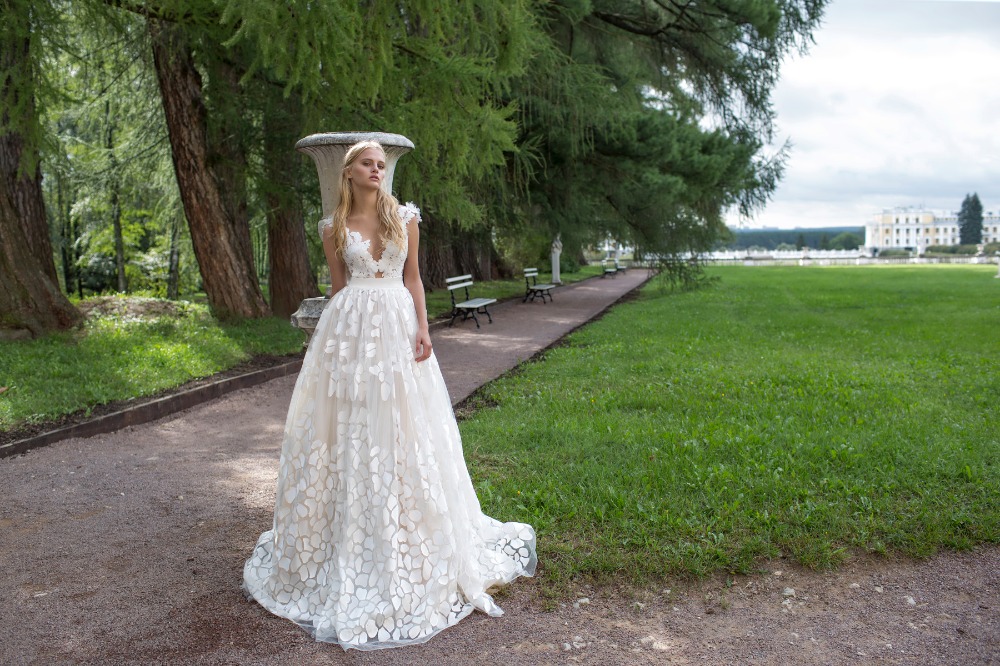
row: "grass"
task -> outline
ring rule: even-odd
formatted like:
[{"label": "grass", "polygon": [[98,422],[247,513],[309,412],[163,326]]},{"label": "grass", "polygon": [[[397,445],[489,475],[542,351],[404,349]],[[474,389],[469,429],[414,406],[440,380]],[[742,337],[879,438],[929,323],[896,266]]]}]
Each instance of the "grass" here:
[{"label": "grass", "polygon": [[[515,279],[483,282],[475,282],[470,289],[470,296],[474,298],[478,297],[502,299],[514,297],[524,297],[525,285],[523,276]],[[450,315],[452,309],[450,295],[447,289],[436,289],[426,294],[426,304],[429,320]],[[561,277],[563,284],[569,284],[602,274],[602,267],[598,265],[581,266],[577,271],[570,273],[562,273]],[[540,283],[551,279],[551,274],[543,274],[538,277]],[[464,300],[464,291],[460,291],[461,300]]]},{"label": "grass", "polygon": [[1000,539],[1000,286],[992,267],[940,265],[922,267],[711,269],[722,281],[712,287],[689,293],[668,293],[648,285],[637,302],[621,305],[533,363],[477,393],[480,409],[461,425],[467,458],[485,512],[502,519],[530,522],[539,533],[539,557],[551,589],[560,589],[574,579],[639,583],[672,575],[752,571],[760,558],[786,555],[810,567],[829,567],[857,551],[928,556],[941,547],[961,549]]},{"label": "grass", "polygon": [[106,314],[92,313],[83,330],[53,335],[33,341],[3,343],[0,347],[0,386],[9,387],[0,397],[0,430],[10,430],[25,424],[44,421],[109,402],[149,395],[229,368],[257,354],[289,354],[300,350],[303,336],[283,319],[273,318],[243,321],[237,324],[221,324],[211,317],[205,305],[137,298],[145,313],[137,315],[121,305],[124,299],[101,299]]}]

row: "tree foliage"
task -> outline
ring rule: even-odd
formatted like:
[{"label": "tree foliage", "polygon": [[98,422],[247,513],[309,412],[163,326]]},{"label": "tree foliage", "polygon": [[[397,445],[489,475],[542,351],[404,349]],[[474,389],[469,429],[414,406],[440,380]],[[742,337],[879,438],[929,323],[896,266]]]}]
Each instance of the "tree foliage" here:
[{"label": "tree foliage", "polygon": [[[685,281],[699,274],[699,257],[729,233],[722,221],[724,210],[734,206],[747,215],[765,204],[782,173],[785,149],[766,154],[774,119],[770,95],[783,54],[804,47],[820,15],[823,2],[735,2],[680,3],[644,1],[614,2],[562,0],[547,6],[542,13],[551,44],[512,89],[523,109],[521,149],[538,157],[529,162],[528,194],[495,199],[504,208],[493,217],[505,222],[505,211],[514,211],[522,226],[549,228],[548,238],[559,233],[570,255],[581,246],[609,236],[632,245],[659,262],[669,278]],[[519,175],[523,170],[512,164],[507,172]]]},{"label": "tree foliage", "polygon": [[964,197],[958,216],[960,244],[965,245],[972,245],[982,243],[983,227],[983,207],[977,193]]},{"label": "tree foliage", "polygon": [[864,241],[862,235],[850,232],[842,232],[830,238],[829,248],[836,250],[855,250],[862,246]]},{"label": "tree foliage", "polygon": [[[218,309],[251,315],[264,309],[220,304],[215,278],[222,265],[240,265],[244,304],[253,302],[258,278],[269,287],[272,308],[285,314],[298,298],[312,293],[323,258],[313,229],[319,201],[313,165],[290,151],[296,138],[318,131],[374,129],[405,134],[418,147],[400,163],[395,183],[400,198],[420,202],[425,220],[421,259],[430,285],[456,270],[490,273],[540,258],[558,234],[567,258],[580,258],[582,248],[610,238],[634,246],[679,281],[697,278],[700,256],[728,234],[722,215],[733,206],[748,215],[765,204],[782,173],[785,148],[770,149],[775,119],[770,97],[784,56],[807,47],[827,0],[473,0],[461,3],[403,0],[358,3],[345,0],[187,0],[176,2],[125,0],[4,0],[5,14],[30,17],[34,35],[16,68],[5,69],[3,129],[15,130],[42,160],[51,234],[65,290],[146,289],[173,294],[204,287]],[[150,34],[172,36],[160,64],[190,59],[188,87],[164,89]],[[164,109],[203,108],[204,132],[179,137],[164,119]],[[196,225],[192,202],[217,196],[193,191],[195,182],[218,185],[219,208]],[[213,233],[232,250],[230,260],[204,250]],[[184,141],[201,144],[199,159],[178,157]],[[187,168],[181,193],[174,178]]]}]

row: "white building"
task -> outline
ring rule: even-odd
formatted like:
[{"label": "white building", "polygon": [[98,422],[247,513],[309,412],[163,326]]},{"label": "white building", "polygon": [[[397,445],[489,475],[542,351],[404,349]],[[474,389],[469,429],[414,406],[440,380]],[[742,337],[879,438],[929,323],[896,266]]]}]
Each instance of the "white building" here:
[{"label": "white building", "polygon": [[[869,249],[910,249],[922,254],[929,245],[958,245],[960,236],[957,212],[943,212],[914,207],[898,207],[891,209],[885,209],[880,213],[874,215],[872,220],[865,225],[865,246]],[[1000,242],[1000,214],[992,211],[983,211],[983,243]]]}]

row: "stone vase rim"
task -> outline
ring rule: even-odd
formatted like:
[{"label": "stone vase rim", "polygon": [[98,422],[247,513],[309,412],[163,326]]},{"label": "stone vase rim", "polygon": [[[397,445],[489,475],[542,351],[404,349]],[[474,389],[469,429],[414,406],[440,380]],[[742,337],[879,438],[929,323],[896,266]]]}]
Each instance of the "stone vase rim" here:
[{"label": "stone vase rim", "polygon": [[303,151],[315,147],[337,145],[352,145],[361,141],[366,141],[370,140],[377,141],[384,146],[398,147],[411,150],[415,147],[412,141],[400,134],[381,132],[346,131],[348,132],[334,132],[316,133],[306,136],[295,143],[296,150]]}]

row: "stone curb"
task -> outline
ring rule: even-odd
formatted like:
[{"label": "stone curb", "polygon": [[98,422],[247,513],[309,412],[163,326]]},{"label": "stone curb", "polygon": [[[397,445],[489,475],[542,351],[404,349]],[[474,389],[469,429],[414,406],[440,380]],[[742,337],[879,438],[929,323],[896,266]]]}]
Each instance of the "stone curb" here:
[{"label": "stone curb", "polygon": [[179,393],[133,406],[81,423],[61,428],[24,439],[0,445],[0,458],[23,454],[30,450],[73,437],[87,437],[110,432],[129,426],[139,425],[165,417],[234,391],[254,386],[281,377],[298,372],[303,359],[297,359],[288,363],[220,380]]}]

